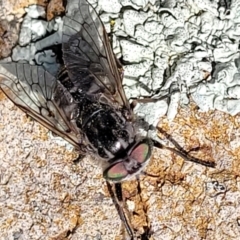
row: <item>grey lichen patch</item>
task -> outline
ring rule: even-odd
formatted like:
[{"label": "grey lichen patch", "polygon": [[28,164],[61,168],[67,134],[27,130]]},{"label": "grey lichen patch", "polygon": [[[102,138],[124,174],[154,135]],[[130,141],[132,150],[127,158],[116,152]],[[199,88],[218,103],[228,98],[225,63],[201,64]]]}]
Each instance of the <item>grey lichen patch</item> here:
[{"label": "grey lichen patch", "polygon": [[8,0],[6,1],[0,1],[0,18],[1,20],[5,19],[9,19],[9,17],[13,16],[17,19],[21,19],[25,13],[25,9],[24,8],[29,6],[30,5],[37,4],[46,8],[48,0]]},{"label": "grey lichen patch", "polygon": [[[61,34],[62,26],[63,22],[61,17],[57,17],[49,21],[43,20],[46,15],[45,8],[41,6],[35,5],[30,5],[26,10],[26,14],[24,18],[22,23],[18,43],[20,44],[13,48],[12,53],[12,61],[27,61],[31,64],[35,64],[42,65],[48,71],[54,75],[58,72],[59,65],[56,54],[54,53],[52,49],[45,49],[50,47],[61,43],[61,39],[62,33]],[[49,35],[47,37],[43,38],[45,35]]]},{"label": "grey lichen patch", "polygon": [[[238,75],[238,67],[233,68],[227,67],[235,64],[239,57],[238,48],[239,44],[238,25],[239,16],[238,12],[239,4],[234,2],[228,5],[207,2],[194,4],[178,3],[170,1],[166,1],[159,5],[154,1],[149,3],[145,1],[134,2],[130,1],[118,1],[108,2],[103,1],[90,1],[102,15],[102,19],[107,29],[111,33],[115,52],[125,61],[123,82],[128,98],[151,97],[156,98],[170,98],[170,102],[165,100],[168,105],[167,116],[172,120],[176,114],[179,104],[184,106],[189,104],[189,96],[193,96],[194,100],[201,110],[218,109],[234,115],[239,112],[238,106],[239,100],[235,93],[238,89],[238,83],[233,79],[233,70]],[[45,8],[34,15],[34,8],[40,8],[34,5],[26,9],[27,13],[23,21],[19,43],[21,47],[17,46],[13,51],[12,57],[15,61],[24,60],[42,65],[53,74],[57,72],[58,66],[56,56],[50,49],[45,50],[52,45],[61,43],[61,18],[54,18],[49,9],[52,8],[52,12],[59,15],[63,10],[62,1],[51,1],[48,7],[47,19],[53,19],[49,22],[38,17],[45,18]],[[226,72],[231,86],[222,83],[221,74]],[[132,9],[126,8],[130,4]],[[160,117],[155,113],[155,118]],[[154,116],[154,110],[150,115]],[[58,6],[58,10],[53,6]],[[112,20],[114,24],[110,25]]]},{"label": "grey lichen patch", "polygon": [[239,106],[240,100],[238,96],[239,91],[240,79],[239,80],[240,73],[240,69],[239,62],[240,58],[236,58],[235,61],[224,63],[218,63],[215,67],[213,74],[214,81],[199,84],[195,93],[192,94],[194,100],[199,106],[202,110],[207,111],[215,108],[222,111],[229,113],[232,115],[236,115],[240,110]]},{"label": "grey lichen patch", "polygon": [[[7,0],[9,1],[0,2],[0,59],[8,57],[12,53],[12,49],[17,43],[25,45],[29,42],[29,38],[32,33],[30,30],[35,30],[35,34],[33,32],[33,35],[46,33],[48,31],[44,28],[49,29],[48,24],[41,23],[39,22],[35,24],[33,20],[33,22],[27,21],[25,16],[25,20],[22,24],[22,18],[28,10],[28,5],[30,8],[34,8],[34,4],[38,4],[38,9],[42,8],[42,14],[39,13],[37,17],[41,16],[41,17],[45,17],[45,9],[47,5],[47,1],[43,0],[29,0],[31,1],[21,0],[15,1]],[[63,7],[60,3],[61,1],[56,2],[51,1],[47,10],[47,15],[48,19],[52,18],[59,15],[64,11]],[[20,24],[22,29],[26,28],[25,33],[21,35],[21,39],[18,43],[18,36],[19,38]],[[28,13],[33,19],[36,18],[36,14],[32,10]],[[31,39],[34,40],[34,37]],[[23,32],[24,30],[21,30]]]}]

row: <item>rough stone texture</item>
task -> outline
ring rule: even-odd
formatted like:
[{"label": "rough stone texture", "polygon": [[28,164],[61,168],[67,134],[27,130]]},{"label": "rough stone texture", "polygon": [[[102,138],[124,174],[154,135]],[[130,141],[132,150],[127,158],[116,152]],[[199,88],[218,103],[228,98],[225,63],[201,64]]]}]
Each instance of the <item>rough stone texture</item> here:
[{"label": "rough stone texture", "polygon": [[[150,166],[151,173],[159,174],[159,179],[156,186],[158,191],[151,195],[150,200],[152,204],[156,203],[154,210],[150,210],[149,215],[160,220],[156,225],[156,239],[238,239],[240,235],[238,221],[240,215],[239,200],[240,195],[239,188],[239,166],[240,162],[239,155],[239,128],[240,120],[239,116],[233,117],[218,111],[204,113],[200,113],[192,106],[191,108],[181,109],[175,119],[171,124],[165,118],[160,122],[161,127],[174,137],[187,151],[196,148],[200,148],[199,157],[202,159],[214,160],[217,164],[215,169],[206,168],[195,164],[183,162],[181,158],[176,158],[172,155],[169,160],[159,154],[158,161],[154,155],[155,162]],[[159,156],[161,159],[162,167],[159,169]]]},{"label": "rough stone texture", "polygon": [[0,20],[0,50],[1,48],[0,55],[0,59],[8,57],[11,53],[11,49],[16,45],[18,39],[19,27],[19,23],[13,20],[11,21],[2,20],[1,22]]},{"label": "rough stone texture", "polygon": [[47,6],[48,0],[10,0],[4,1],[6,0],[1,0],[0,3],[1,8],[0,9],[0,19],[7,18],[10,16],[13,16],[18,19],[22,17],[25,13],[24,8],[28,6],[33,4],[37,4],[45,7]]},{"label": "rough stone texture", "polygon": [[64,11],[65,9],[63,5],[63,1],[61,0],[51,0],[48,5],[47,8],[47,20],[49,21],[55,17],[56,16],[57,16],[61,15]]},{"label": "rough stone texture", "polygon": [[16,1],[8,0],[3,2],[0,0],[0,55],[0,59],[8,57],[11,53],[12,48],[17,44],[18,37],[20,24],[23,16],[25,12],[24,8],[28,6],[33,4],[37,4],[44,7],[47,7],[47,19],[50,20],[56,16],[61,15],[64,11],[63,3],[62,0],[51,0],[48,5],[48,0],[30,0],[28,1],[24,0],[20,0]]},{"label": "rough stone texture", "polygon": [[[107,189],[101,174],[101,169],[95,161],[85,158],[79,163],[72,163],[78,154],[65,146],[60,146],[55,138],[51,140],[47,130],[30,119],[1,94],[0,115],[0,140],[1,144],[0,153],[0,211],[1,219],[0,230],[1,234],[0,239],[37,239],[74,239],[97,239],[98,233],[104,239],[121,239],[121,223],[107,191]],[[240,235],[239,223],[240,211],[239,203],[240,193],[239,174],[240,170],[239,147],[239,116],[233,117],[217,111],[205,113],[200,113],[192,105],[191,108],[181,109],[175,120],[171,123],[161,118],[160,127],[172,135],[187,151],[199,147],[198,155],[203,159],[216,162],[216,168],[212,169],[192,163],[185,162],[180,158],[168,151],[154,149],[154,153],[146,170],[150,176],[140,176],[141,194],[137,194],[137,181],[124,182],[124,195],[127,199],[126,204],[134,214],[130,214],[131,223],[141,233],[143,228],[151,224],[153,233],[152,239],[237,239]]]},{"label": "rough stone texture", "polygon": [[[0,114],[0,140],[1,144],[0,157],[1,164],[0,165],[0,230],[1,234],[0,239],[65,239],[66,236],[72,235],[72,239],[82,239],[82,236],[96,236],[99,232],[104,236],[109,236],[105,239],[114,239],[115,234],[119,232],[120,221],[108,195],[104,186],[104,181],[101,175],[101,169],[93,162],[86,158],[77,165],[72,162],[78,155],[70,150],[66,150],[66,146],[59,146],[53,139],[49,139],[47,130],[30,119],[1,95]],[[112,229],[116,228],[116,232]]]},{"label": "rough stone texture", "polygon": [[[118,240],[127,238],[122,237],[122,225],[110,198],[104,181],[102,177],[102,170],[97,163],[87,157],[79,163],[72,162],[78,156],[70,147],[56,138],[52,139],[49,135],[49,131],[27,117],[0,93],[0,233],[0,240],[71,239],[98,239],[98,235],[104,240],[113,239]],[[209,239],[234,240],[240,238],[240,209],[239,205],[240,193],[239,174],[240,170],[239,147],[239,129],[240,120],[239,115],[233,117],[217,111],[210,111],[206,113],[200,113],[192,104],[189,108],[180,109],[174,121],[170,122],[165,118],[160,119],[160,127],[173,137],[185,149],[201,148],[197,152],[200,158],[216,162],[216,168],[212,169],[192,163],[185,162],[180,158],[168,151],[155,149],[146,171],[149,176],[140,176],[141,194],[137,193],[137,181],[124,182],[124,194],[127,206],[130,210],[130,218],[132,224],[140,233],[147,224],[152,226],[153,235],[151,239],[159,240],[164,239]],[[23,8],[34,1],[9,1],[1,11],[23,14]],[[1,45],[1,52],[5,49]]]}]

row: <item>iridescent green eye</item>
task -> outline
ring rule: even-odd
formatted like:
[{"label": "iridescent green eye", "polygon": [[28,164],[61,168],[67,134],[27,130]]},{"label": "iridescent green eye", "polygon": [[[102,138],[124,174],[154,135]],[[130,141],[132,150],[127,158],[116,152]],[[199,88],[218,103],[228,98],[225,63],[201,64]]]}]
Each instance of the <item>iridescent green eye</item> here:
[{"label": "iridescent green eye", "polygon": [[152,147],[152,143],[150,139],[146,138],[141,141],[136,143],[128,152],[128,157],[119,160],[111,165],[104,171],[103,175],[105,179],[113,181],[121,181],[127,177],[132,176],[136,173],[140,171],[144,167],[144,163],[148,160],[151,154]]},{"label": "iridescent green eye", "polygon": [[146,161],[150,156],[151,152],[151,148],[149,144],[144,142],[145,143],[141,143],[134,148],[130,155],[130,157],[136,160],[137,162],[142,163]]},{"label": "iridescent green eye", "polygon": [[126,177],[128,174],[128,173],[123,163],[124,162],[118,162],[120,163],[116,163],[116,164],[111,166],[104,171],[103,175],[105,179],[115,181],[119,181]]}]

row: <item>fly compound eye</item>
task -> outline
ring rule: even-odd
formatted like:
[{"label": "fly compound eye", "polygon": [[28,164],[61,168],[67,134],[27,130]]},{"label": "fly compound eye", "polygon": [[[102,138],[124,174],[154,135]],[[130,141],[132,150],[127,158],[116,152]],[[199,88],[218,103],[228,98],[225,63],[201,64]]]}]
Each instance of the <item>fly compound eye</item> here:
[{"label": "fly compound eye", "polygon": [[144,166],[146,162],[149,158],[151,155],[152,144],[150,140],[148,139],[144,139],[133,147],[129,155],[129,157],[122,161],[119,161],[114,164],[114,163],[110,166],[104,171],[103,175],[105,179],[118,182],[129,176],[132,176],[139,172]]},{"label": "fly compound eye", "polygon": [[141,142],[135,147],[133,149],[130,155],[130,158],[135,160],[139,163],[143,163],[148,160],[151,154],[151,145],[150,141],[146,139],[147,140],[145,140]]},{"label": "fly compound eye", "polygon": [[113,181],[120,181],[128,176],[128,172],[123,162],[119,162],[109,167],[104,171],[103,175],[105,179]]}]

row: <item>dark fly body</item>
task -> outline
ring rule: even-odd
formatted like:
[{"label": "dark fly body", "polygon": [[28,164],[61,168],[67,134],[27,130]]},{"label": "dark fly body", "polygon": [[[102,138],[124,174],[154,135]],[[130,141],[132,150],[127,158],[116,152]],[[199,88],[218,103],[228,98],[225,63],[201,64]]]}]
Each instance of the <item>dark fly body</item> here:
[{"label": "dark fly body", "polygon": [[[111,48],[107,33],[100,19],[91,5],[85,0],[69,0],[64,20],[62,36],[62,56],[63,64],[57,76],[53,76],[42,67],[25,63],[9,63],[1,64],[2,68],[0,80],[0,87],[7,97],[31,117],[49,129],[69,142],[83,154],[89,154],[105,162],[104,176],[107,181],[118,183],[134,176],[142,171],[150,158],[154,141],[147,137],[138,135],[133,113],[122,86],[122,76],[120,67]],[[135,237],[123,211],[118,204],[119,200],[115,199],[118,211],[132,239]],[[193,159],[176,146],[179,150],[170,149],[186,159],[211,167],[215,164]],[[148,239],[150,234],[145,234],[141,239]]]}]

